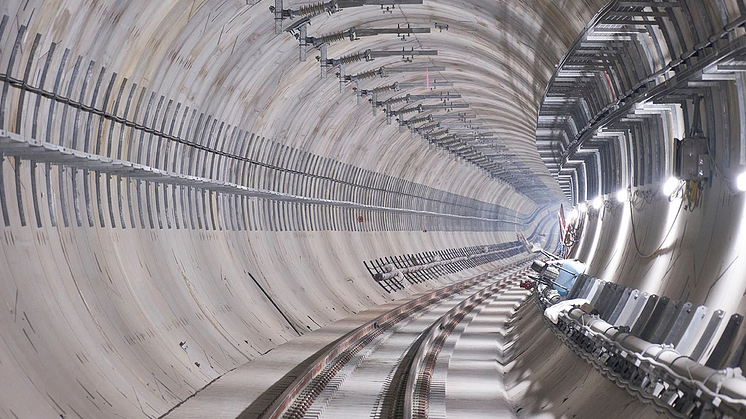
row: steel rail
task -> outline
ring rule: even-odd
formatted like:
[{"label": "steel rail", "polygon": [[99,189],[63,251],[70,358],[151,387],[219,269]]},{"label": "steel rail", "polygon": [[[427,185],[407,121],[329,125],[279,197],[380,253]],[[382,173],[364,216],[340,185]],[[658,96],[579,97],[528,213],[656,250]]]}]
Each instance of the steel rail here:
[{"label": "steel rail", "polygon": [[386,313],[346,334],[328,347],[291,383],[287,385],[278,397],[261,412],[259,419],[302,418],[315,399],[334,376],[352,357],[375,338],[401,321],[443,300],[487,281],[495,276],[515,269],[515,267],[523,265],[534,256],[530,257],[505,265],[498,270],[482,274],[423,295],[393,310]]},{"label": "steel rail", "polygon": [[496,293],[503,291],[520,276],[521,272],[514,272],[507,278],[501,279],[468,298],[440,318],[424,333],[426,337],[422,340],[414,358],[410,369],[406,387],[404,405],[404,419],[428,419],[429,398],[433,373],[438,356],[447,338],[460,322],[472,311],[483,302]]}]

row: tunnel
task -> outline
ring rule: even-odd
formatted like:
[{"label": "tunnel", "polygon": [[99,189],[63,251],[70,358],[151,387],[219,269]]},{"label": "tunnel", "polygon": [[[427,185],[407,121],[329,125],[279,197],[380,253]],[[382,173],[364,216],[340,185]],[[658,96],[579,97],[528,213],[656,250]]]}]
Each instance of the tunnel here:
[{"label": "tunnel", "polygon": [[541,419],[746,418],[746,325],[746,127],[746,3],[740,0],[98,0],[2,0],[0,8],[0,419],[91,418],[343,418],[536,418]]}]

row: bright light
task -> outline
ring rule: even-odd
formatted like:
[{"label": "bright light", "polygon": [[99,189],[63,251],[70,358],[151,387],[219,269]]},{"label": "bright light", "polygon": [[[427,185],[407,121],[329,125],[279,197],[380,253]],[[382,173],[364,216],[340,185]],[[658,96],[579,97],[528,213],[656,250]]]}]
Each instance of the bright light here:
[{"label": "bright light", "polygon": [[616,197],[617,201],[621,203],[625,203],[629,201],[629,191],[626,189],[622,189],[617,192]]},{"label": "bright light", "polygon": [[663,184],[662,189],[663,194],[666,195],[670,196],[672,194],[679,188],[680,184],[680,180],[677,178],[672,176]]},{"label": "bright light", "polygon": [[580,203],[578,206],[578,210],[581,212],[586,212],[587,208],[587,207],[586,203]]},{"label": "bright light", "polygon": [[599,196],[600,197],[596,197],[592,202],[592,205],[594,209],[598,210],[603,206],[604,202],[604,200]]},{"label": "bright light", "polygon": [[578,212],[574,207],[566,216],[566,221],[570,222],[574,221],[577,217],[578,216]]},{"label": "bright light", "polygon": [[736,187],[741,191],[746,191],[746,172],[745,172],[736,177]]}]

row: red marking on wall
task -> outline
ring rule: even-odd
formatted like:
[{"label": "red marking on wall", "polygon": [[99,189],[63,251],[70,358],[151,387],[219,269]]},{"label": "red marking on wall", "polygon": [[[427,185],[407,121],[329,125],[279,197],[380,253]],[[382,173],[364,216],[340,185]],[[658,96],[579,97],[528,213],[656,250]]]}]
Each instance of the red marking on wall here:
[{"label": "red marking on wall", "polygon": [[358,217],[358,221],[359,223],[363,223],[364,219],[364,218],[362,215]]},{"label": "red marking on wall", "polygon": [[609,91],[612,98],[612,101],[614,96],[614,91],[613,86],[611,82],[610,78],[607,72],[605,71],[603,72],[606,80],[609,87]]}]

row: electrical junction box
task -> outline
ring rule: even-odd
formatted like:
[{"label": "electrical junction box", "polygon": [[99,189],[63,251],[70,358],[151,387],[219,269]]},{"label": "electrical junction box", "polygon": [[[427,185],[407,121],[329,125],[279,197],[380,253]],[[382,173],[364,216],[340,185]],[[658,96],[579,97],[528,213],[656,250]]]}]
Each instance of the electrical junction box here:
[{"label": "electrical junction box", "polygon": [[677,149],[677,163],[678,175],[682,180],[689,181],[703,180],[710,177],[710,160],[706,138],[693,137],[691,138],[685,138],[679,141]]}]

